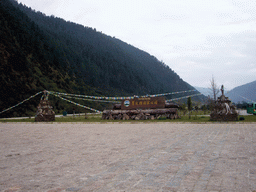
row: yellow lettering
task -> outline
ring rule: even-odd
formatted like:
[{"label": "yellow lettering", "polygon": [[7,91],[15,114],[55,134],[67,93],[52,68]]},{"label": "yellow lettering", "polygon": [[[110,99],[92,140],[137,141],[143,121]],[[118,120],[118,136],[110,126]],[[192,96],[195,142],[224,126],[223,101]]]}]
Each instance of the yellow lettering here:
[{"label": "yellow lettering", "polygon": [[138,98],[138,100],[144,100],[142,101],[149,100],[150,100],[150,98]]},{"label": "yellow lettering", "polygon": [[144,100],[143,105],[147,105],[147,101],[145,101]]},{"label": "yellow lettering", "polygon": [[132,105],[134,106],[134,101],[132,101]]},{"label": "yellow lettering", "polygon": [[157,100],[153,103],[157,105],[158,104]]},{"label": "yellow lettering", "polygon": [[142,101],[141,102],[140,100],[139,105],[142,105]]}]

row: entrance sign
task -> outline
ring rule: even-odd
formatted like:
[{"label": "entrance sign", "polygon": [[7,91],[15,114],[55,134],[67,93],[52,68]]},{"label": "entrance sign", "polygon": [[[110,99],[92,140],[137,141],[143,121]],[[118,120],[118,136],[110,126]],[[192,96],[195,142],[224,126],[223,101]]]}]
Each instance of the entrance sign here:
[{"label": "entrance sign", "polygon": [[161,108],[165,108],[165,98],[163,97],[149,97],[147,98],[141,98],[127,99],[123,100],[121,104],[121,108],[122,110],[137,109],[150,109]]}]

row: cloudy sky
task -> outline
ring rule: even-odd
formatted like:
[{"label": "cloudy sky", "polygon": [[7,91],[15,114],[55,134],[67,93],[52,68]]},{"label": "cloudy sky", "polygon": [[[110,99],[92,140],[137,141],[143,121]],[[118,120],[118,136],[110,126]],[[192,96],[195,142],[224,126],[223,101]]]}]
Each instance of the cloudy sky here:
[{"label": "cloudy sky", "polygon": [[168,65],[185,81],[194,86],[205,87],[209,87],[211,79],[213,75],[218,85],[223,85],[228,89],[251,82],[256,80],[256,0],[143,0],[35,0],[17,0],[30,7],[47,15],[53,15],[60,18],[94,28],[98,31],[117,38],[145,51],[154,56]]}]

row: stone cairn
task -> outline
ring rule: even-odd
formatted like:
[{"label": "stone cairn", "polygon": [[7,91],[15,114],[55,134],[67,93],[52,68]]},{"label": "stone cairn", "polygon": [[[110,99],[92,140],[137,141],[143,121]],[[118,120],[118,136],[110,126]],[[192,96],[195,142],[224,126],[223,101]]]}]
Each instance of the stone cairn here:
[{"label": "stone cairn", "polygon": [[219,97],[218,98],[213,109],[213,110],[210,115],[210,120],[217,121],[234,121],[238,120],[238,113],[236,110],[235,106],[231,104],[231,101],[227,98],[229,97],[225,97],[224,93],[224,89],[223,84],[221,88],[222,95]]},{"label": "stone cairn", "polygon": [[52,109],[53,107],[51,106],[49,101],[48,100],[48,95],[47,91],[44,91],[44,95],[43,95],[37,108],[38,108],[38,109],[35,116],[35,121],[38,122],[46,122],[55,121],[55,113]]}]

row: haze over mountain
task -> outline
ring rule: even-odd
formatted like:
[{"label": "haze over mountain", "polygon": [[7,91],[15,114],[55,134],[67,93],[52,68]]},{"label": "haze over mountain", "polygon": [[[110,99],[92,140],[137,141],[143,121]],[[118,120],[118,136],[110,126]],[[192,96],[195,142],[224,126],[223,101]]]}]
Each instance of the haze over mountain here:
[{"label": "haze over mountain", "polygon": [[[252,102],[256,102],[256,81],[254,81],[249,83],[233,88],[235,89],[229,90],[224,89],[224,92],[225,96],[229,97],[230,100],[234,103],[241,103],[245,102],[248,103]],[[197,87],[195,86],[194,88],[204,95],[208,97],[210,95],[211,97],[211,91],[209,88]],[[220,96],[221,92],[217,95]]]},{"label": "haze over mountain", "polygon": [[241,86],[236,87],[225,94],[227,95],[232,102],[236,103],[241,102],[256,102],[256,81],[253,81],[253,82],[245,84]]},{"label": "haze over mountain", "polygon": [[[182,80],[173,70],[153,56],[126,43],[120,40],[106,35],[91,28],[86,27],[71,22],[67,22],[60,18],[48,17],[42,13],[33,11],[32,9],[18,3],[14,0],[3,0],[0,4],[0,28],[1,38],[0,43],[1,55],[0,59],[1,65],[1,92],[0,105],[2,110],[14,105],[39,91],[45,90],[91,95],[100,95],[111,96],[153,94],[195,89],[192,86]],[[25,104],[14,111],[9,111],[1,116],[15,116],[33,114],[38,101],[36,100],[29,104]],[[57,103],[54,110],[58,113],[64,110],[71,110],[72,106],[71,107],[58,100],[52,98],[53,103]],[[83,103],[98,109],[102,109],[107,106],[103,104],[88,102]],[[175,95],[177,96],[184,96],[185,94]],[[195,99],[203,98],[202,96]]]},{"label": "haze over mountain", "polygon": [[[207,96],[208,98],[208,96],[212,97],[212,92],[210,88],[198,87],[195,86],[193,87],[205,96]],[[221,94],[220,90],[218,95],[217,93],[217,97],[219,97]],[[225,94],[230,90],[225,90],[227,89],[223,90],[225,91],[224,95]],[[219,91],[221,88],[221,86],[219,86]]]},{"label": "haze over mountain", "polygon": [[194,88],[204,95],[206,96],[211,95],[210,90],[209,88],[199,87],[194,86]]}]

